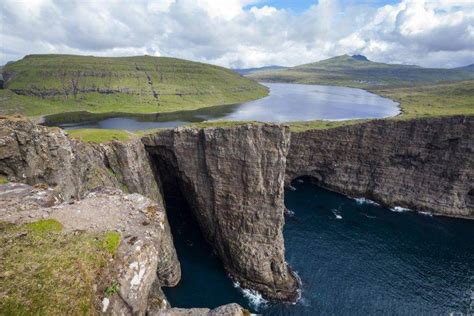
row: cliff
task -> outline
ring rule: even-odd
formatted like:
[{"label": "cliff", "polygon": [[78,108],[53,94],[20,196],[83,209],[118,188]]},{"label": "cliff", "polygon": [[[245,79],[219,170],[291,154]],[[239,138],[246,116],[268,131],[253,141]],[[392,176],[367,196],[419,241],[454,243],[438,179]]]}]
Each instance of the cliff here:
[{"label": "cliff", "polygon": [[114,142],[107,144],[89,144],[68,138],[66,133],[62,130],[57,128],[48,128],[34,124],[27,120],[19,118],[17,119],[0,119],[0,173],[7,177],[11,182],[23,182],[32,185],[40,183],[45,183],[57,190],[65,200],[80,198],[85,192],[98,187],[107,186],[120,188],[133,193],[139,193],[156,200],[162,200],[160,193],[149,164],[147,154],[139,138],[126,143]]},{"label": "cliff", "polygon": [[249,125],[230,128],[181,128],[147,136],[142,139],[150,155],[164,187],[165,195],[181,193],[182,198],[186,200],[198,223],[201,230],[220,258],[229,274],[244,287],[260,291],[265,297],[276,300],[294,301],[298,296],[298,281],[285,261],[283,235],[284,214],[283,193],[284,174],[290,134],[288,128],[283,128],[277,125]]},{"label": "cliff", "polygon": [[362,196],[390,207],[397,206],[451,216],[474,217],[474,116],[458,116],[455,117],[415,119],[406,121],[384,120],[372,121],[367,123],[322,130],[311,130],[292,134],[289,153],[287,158],[286,183],[289,184],[294,179],[301,176],[310,176],[321,186],[353,197]]},{"label": "cliff", "polygon": [[[22,182],[39,188],[48,187],[55,195],[39,206],[49,207],[59,203],[75,205],[81,204],[81,210],[87,217],[84,221],[89,226],[75,228],[96,231],[108,226],[119,214],[120,206],[126,207],[119,228],[123,228],[122,235],[133,239],[121,243],[127,249],[136,244],[133,235],[143,242],[140,248],[144,251],[132,256],[127,250],[121,258],[143,258],[147,273],[147,282],[139,292],[131,293],[134,297],[117,307],[132,312],[136,310],[142,311],[146,310],[146,301],[152,282],[157,278],[160,286],[175,286],[180,279],[181,272],[164,207],[162,196],[149,163],[147,154],[142,143],[138,139],[125,143],[114,142],[106,145],[88,144],[68,138],[65,132],[59,129],[42,127],[23,119],[0,119],[0,175],[12,182]],[[143,202],[144,197],[131,196],[122,198],[122,203],[114,204],[114,200],[119,193],[102,196],[102,203],[96,203],[94,207],[84,207],[90,199],[91,191],[102,190],[106,187],[116,188],[126,192],[139,193],[148,197],[153,204],[144,205],[140,211],[150,217],[145,225],[145,219],[139,218],[135,224],[140,230],[130,228],[137,204],[127,207],[127,201]],[[9,222],[17,222],[16,215],[6,216],[9,210],[3,202],[0,209],[0,219]],[[108,221],[104,221],[105,216],[94,214],[103,207],[109,212],[114,209],[117,213]],[[25,196],[20,195],[18,205],[29,205]],[[31,216],[29,220],[43,217],[34,215],[34,207],[27,209]],[[129,276],[124,276],[121,286],[125,288]],[[146,226],[148,233],[139,234],[142,226]],[[52,211],[44,212],[45,217],[51,215]],[[61,222],[68,219],[66,215]],[[156,227],[160,227],[158,235]]]}]

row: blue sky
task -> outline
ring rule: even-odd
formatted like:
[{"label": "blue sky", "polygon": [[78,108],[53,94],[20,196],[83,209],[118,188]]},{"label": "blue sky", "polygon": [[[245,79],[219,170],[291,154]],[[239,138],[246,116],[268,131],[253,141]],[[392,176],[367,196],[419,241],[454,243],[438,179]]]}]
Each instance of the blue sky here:
[{"label": "blue sky", "polygon": [[312,0],[126,0],[0,0],[0,64],[19,59],[28,54],[49,53],[81,54],[103,56],[121,56],[140,55],[169,56],[215,64],[232,68],[246,68],[270,65],[292,66],[316,61],[344,54],[362,54],[377,62],[412,64],[428,67],[456,67],[474,63],[474,0]]},{"label": "blue sky", "polygon": [[[260,7],[266,5],[275,7],[281,9],[287,9],[291,10],[296,13],[301,13],[308,9],[312,5],[316,4],[319,1],[311,0],[264,0],[259,3],[255,5],[253,5],[247,7],[254,6]],[[344,0],[340,1],[341,5],[367,5],[374,8],[382,6],[388,4],[394,4],[399,1],[389,0]]]}]

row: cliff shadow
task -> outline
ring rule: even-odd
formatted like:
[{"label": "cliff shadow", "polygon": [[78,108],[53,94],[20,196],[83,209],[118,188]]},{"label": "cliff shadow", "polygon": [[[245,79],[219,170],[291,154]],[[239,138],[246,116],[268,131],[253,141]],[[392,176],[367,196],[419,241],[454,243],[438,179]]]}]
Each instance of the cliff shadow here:
[{"label": "cliff shadow", "polygon": [[221,261],[211,246],[206,240],[188,202],[191,197],[182,192],[188,192],[179,177],[179,172],[174,162],[174,153],[160,147],[159,155],[150,150],[150,160],[153,167],[156,179],[161,189],[172,234],[174,243],[182,269],[182,278],[176,287],[162,288],[171,306],[186,308],[201,307],[212,308],[237,301],[241,306],[251,309],[248,303],[239,290],[228,276]]}]

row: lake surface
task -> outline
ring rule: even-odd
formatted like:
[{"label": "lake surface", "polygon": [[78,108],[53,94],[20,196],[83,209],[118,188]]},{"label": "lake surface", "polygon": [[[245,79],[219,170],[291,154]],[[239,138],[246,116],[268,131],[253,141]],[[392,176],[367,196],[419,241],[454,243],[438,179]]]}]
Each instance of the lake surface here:
[{"label": "lake surface", "polygon": [[284,232],[287,260],[303,281],[302,299],[295,305],[267,303],[256,295],[236,287],[226,275],[218,259],[213,255],[190,217],[168,210],[175,243],[182,266],[182,280],[177,287],[164,290],[172,306],[179,307],[213,307],[232,302],[236,302],[253,311],[269,315],[446,315],[453,313],[474,313],[474,221],[442,217],[433,217],[409,211],[395,212],[362,199],[358,200],[319,188],[305,180],[294,182],[294,190],[285,190],[285,204],[295,215],[286,219]]},{"label": "lake surface", "polygon": [[154,128],[174,127],[196,122],[212,120],[243,120],[280,123],[284,122],[318,120],[339,120],[389,117],[399,114],[398,103],[360,89],[331,86],[293,84],[275,83],[263,83],[271,89],[269,95],[264,98],[240,104],[228,105],[211,107],[193,111],[186,111],[157,114],[139,114],[135,115],[123,113],[99,114],[84,113],[69,115],[65,113],[46,117],[46,125],[60,126],[66,129],[87,128],[124,129],[132,131]]}]

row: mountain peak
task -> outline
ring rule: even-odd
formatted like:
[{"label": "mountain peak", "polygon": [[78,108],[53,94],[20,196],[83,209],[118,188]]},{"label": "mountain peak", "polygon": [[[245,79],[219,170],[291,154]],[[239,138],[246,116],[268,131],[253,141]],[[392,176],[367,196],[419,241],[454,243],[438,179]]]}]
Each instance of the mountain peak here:
[{"label": "mountain peak", "polygon": [[361,61],[369,61],[368,58],[363,55],[357,54],[356,55],[352,55],[351,57],[356,60]]}]

